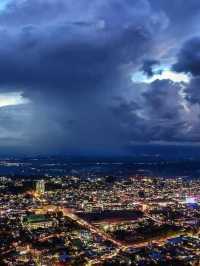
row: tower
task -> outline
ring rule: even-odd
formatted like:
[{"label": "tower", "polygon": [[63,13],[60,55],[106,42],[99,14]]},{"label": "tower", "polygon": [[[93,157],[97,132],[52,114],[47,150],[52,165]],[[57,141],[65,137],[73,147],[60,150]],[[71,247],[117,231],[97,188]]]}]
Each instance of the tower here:
[{"label": "tower", "polygon": [[37,180],[36,187],[36,193],[39,195],[43,195],[45,192],[45,184],[44,180],[39,180],[38,182]]}]

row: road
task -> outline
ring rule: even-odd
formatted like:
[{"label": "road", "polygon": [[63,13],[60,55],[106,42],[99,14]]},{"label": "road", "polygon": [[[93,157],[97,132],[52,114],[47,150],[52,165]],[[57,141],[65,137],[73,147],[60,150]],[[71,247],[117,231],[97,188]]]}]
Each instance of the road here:
[{"label": "road", "polygon": [[[116,256],[121,252],[125,252],[126,251],[130,248],[134,248],[136,249],[145,247],[149,245],[150,241],[146,241],[139,243],[128,245],[126,245],[122,242],[114,239],[108,234],[91,224],[81,218],[73,212],[73,210],[62,207],[60,207],[59,210],[62,211],[64,216],[67,217],[78,224],[79,225],[89,230],[90,232],[99,236],[105,241],[109,241],[115,246],[115,250],[109,254],[104,255],[97,259],[91,260],[89,260],[88,265],[97,265],[103,261],[111,259]],[[151,243],[156,244],[161,246],[164,245],[169,237],[161,237],[161,238],[151,241]],[[41,240],[45,240],[50,239],[50,238],[55,236],[55,234],[42,238]],[[156,222],[161,224],[162,222],[158,221],[154,219],[150,216],[146,216],[150,219],[151,219]],[[60,234],[56,234],[56,236],[63,236],[63,233]],[[52,206],[53,208],[57,208],[57,206]],[[176,235],[179,236],[179,234]]]},{"label": "road", "polygon": [[103,232],[99,229],[94,226],[86,221],[82,219],[78,216],[70,211],[69,209],[63,208],[61,210],[65,216],[71,219],[81,226],[82,226],[88,229],[89,231],[102,237],[104,240],[112,242],[115,246],[119,247],[123,244],[119,241],[117,241],[110,237],[110,236]]},{"label": "road", "polygon": [[[110,236],[101,230],[97,228],[91,224],[82,219],[74,213],[68,209],[64,208],[61,209],[61,210],[65,216],[71,219],[80,225],[86,228],[91,232],[98,235],[104,239],[113,243],[116,248],[114,252],[110,254],[101,256],[100,258],[92,260],[90,260],[88,265],[96,265],[106,260],[111,259],[119,254],[120,251],[124,252],[128,250],[130,248],[134,248],[136,249],[145,247],[149,245],[150,241],[145,241],[141,243],[132,244],[130,245],[126,245],[123,243],[119,241],[115,240]],[[151,241],[152,244],[156,244],[160,246],[164,245],[169,237],[162,237],[158,239]],[[150,216],[147,217],[149,218],[160,224],[162,224],[163,223],[154,219]],[[179,236],[179,234],[176,235]]]}]

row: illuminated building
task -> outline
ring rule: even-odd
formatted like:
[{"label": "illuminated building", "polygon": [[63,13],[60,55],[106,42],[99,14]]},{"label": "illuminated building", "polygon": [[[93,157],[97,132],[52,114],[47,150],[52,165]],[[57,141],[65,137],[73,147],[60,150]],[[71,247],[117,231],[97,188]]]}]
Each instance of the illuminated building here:
[{"label": "illuminated building", "polygon": [[39,195],[43,195],[45,191],[45,184],[44,180],[39,180],[41,181],[37,181],[36,186],[36,193]]},{"label": "illuminated building", "polygon": [[24,226],[28,228],[29,230],[34,229],[43,228],[47,228],[51,227],[55,225],[55,221],[51,219],[48,219],[46,216],[42,215],[29,215],[29,216],[24,218],[23,222]]}]

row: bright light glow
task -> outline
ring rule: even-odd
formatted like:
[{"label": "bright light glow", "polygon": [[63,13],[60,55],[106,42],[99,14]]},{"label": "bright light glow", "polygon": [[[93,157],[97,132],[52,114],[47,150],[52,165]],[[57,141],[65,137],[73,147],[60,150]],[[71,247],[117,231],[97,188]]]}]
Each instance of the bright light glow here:
[{"label": "bright light glow", "polygon": [[156,80],[172,80],[170,81],[181,83],[179,82],[189,83],[190,79],[190,76],[186,74],[182,73],[177,73],[173,71],[168,68],[164,67],[160,67],[154,70],[156,74],[151,77],[146,76],[142,71],[139,71],[133,74],[132,79],[133,82],[136,83],[151,83]]},{"label": "bright light glow", "polygon": [[193,197],[187,197],[186,200],[186,204],[195,204],[196,202],[195,198]]},{"label": "bright light glow", "polygon": [[24,98],[21,92],[12,92],[8,93],[0,93],[0,107],[10,106],[24,104],[29,102],[30,101],[26,98]]},{"label": "bright light glow", "polygon": [[181,73],[177,73],[170,70],[166,70],[161,73],[163,74],[158,74],[154,75],[151,79],[151,82],[157,80],[157,79],[159,80],[168,79],[174,82],[183,82],[188,83],[189,81],[189,76],[185,74]]}]

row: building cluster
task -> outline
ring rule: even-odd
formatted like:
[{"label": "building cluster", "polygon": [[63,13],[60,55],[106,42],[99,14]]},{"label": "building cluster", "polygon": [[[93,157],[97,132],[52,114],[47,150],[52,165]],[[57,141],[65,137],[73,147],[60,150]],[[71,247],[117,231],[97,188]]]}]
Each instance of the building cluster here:
[{"label": "building cluster", "polygon": [[0,265],[15,266],[41,265],[45,266],[54,265],[81,265],[85,266],[94,265],[134,265],[138,266],[153,265],[200,265],[200,180],[181,177],[165,178],[158,178],[142,176],[132,176],[116,178],[114,176],[90,177],[71,176],[55,177],[49,177],[44,178],[28,177],[0,177]]}]

